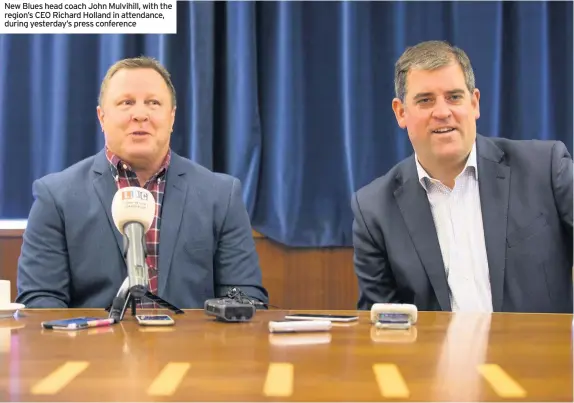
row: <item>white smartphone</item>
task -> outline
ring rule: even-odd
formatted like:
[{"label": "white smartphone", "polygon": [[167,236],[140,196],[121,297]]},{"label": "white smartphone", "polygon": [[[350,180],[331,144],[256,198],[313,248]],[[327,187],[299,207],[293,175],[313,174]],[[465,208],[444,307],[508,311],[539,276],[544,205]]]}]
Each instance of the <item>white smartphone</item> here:
[{"label": "white smartphone", "polygon": [[140,325],[149,326],[167,326],[174,325],[175,321],[168,315],[136,315],[136,319]]},{"label": "white smartphone", "polygon": [[411,326],[411,319],[412,317],[408,314],[402,313],[389,312],[385,313],[381,313],[375,325],[379,329],[409,329]]},{"label": "white smartphone", "polygon": [[350,322],[358,320],[358,316],[350,315],[344,315],[322,314],[308,314],[299,313],[295,314],[290,314],[285,316],[285,319],[292,320],[305,320],[318,321],[316,320],[322,321],[327,320],[333,322]]}]

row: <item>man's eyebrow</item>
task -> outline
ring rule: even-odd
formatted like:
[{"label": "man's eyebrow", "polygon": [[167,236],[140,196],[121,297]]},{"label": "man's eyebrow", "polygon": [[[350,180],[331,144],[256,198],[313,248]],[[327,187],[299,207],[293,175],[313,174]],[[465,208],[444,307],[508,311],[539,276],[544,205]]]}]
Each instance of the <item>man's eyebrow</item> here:
[{"label": "man's eyebrow", "polygon": [[455,90],[447,91],[447,94],[464,94],[465,91],[462,89],[453,89]]},{"label": "man's eyebrow", "polygon": [[[415,100],[422,98],[429,97],[434,95],[434,93],[430,92],[423,92],[425,93],[420,93],[416,94],[413,98]],[[460,94],[464,94],[465,91],[462,89],[455,89],[445,92],[450,95]]]},{"label": "man's eyebrow", "polygon": [[427,97],[434,95],[432,92],[427,92],[423,93],[419,93],[414,96],[413,99],[417,99]]}]

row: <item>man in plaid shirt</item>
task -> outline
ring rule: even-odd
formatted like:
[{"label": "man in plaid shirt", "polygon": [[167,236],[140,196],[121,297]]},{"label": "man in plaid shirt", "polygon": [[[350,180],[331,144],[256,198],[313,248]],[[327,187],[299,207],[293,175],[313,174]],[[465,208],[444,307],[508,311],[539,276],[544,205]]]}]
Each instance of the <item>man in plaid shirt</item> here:
[{"label": "man in plaid shirt", "polygon": [[248,215],[242,199],[240,180],[227,175],[215,173],[177,154],[169,148],[176,110],[176,95],[168,71],[154,59],[141,57],[119,61],[109,69],[102,83],[97,113],[106,141],[106,147],[96,155],[86,159],[61,172],[49,175],[34,182],[33,191],[35,199],[29,217],[18,267],[18,301],[30,308],[88,307],[108,307],[127,275],[122,236],[114,224],[111,213],[112,200],[117,190],[130,186],[140,186],[150,191],[155,200],[155,216],[150,230],[146,233],[147,263],[149,270],[149,291],[180,308],[203,308],[204,300],[226,295],[231,288],[238,287],[248,296],[264,303],[268,302],[267,292],[264,288]]}]

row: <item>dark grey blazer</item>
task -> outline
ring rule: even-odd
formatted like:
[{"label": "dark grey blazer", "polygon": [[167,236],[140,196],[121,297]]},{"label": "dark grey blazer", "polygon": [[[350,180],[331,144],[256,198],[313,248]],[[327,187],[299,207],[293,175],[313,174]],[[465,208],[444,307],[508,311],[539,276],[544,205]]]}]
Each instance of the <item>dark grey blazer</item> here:
[{"label": "dark grey blazer", "polygon": [[[111,204],[117,189],[103,150],[96,155],[82,161],[63,171],[35,181],[33,191],[35,198],[24,235],[17,276],[18,294],[17,301],[31,308],[84,307],[108,307],[128,273],[122,254],[123,239],[112,221]],[[158,276],[158,296],[181,308],[202,308],[206,299],[224,295],[231,286],[238,286],[247,294],[264,302],[268,301],[267,292],[262,285],[262,278],[248,215],[242,200],[240,181],[229,176],[215,173],[172,152],[163,202],[161,219]]]},{"label": "dark grey blazer", "polygon": [[[556,141],[516,141],[500,138],[488,138],[477,135],[477,158],[480,195],[494,311],[513,312],[573,312],[573,235],[573,162],[564,144]],[[352,199],[354,256],[354,265],[360,288],[358,309],[369,309],[376,302],[414,303],[420,310],[450,310],[449,292],[439,244],[429,204],[424,189],[419,184],[414,155],[395,166],[386,174],[359,190]]]}]

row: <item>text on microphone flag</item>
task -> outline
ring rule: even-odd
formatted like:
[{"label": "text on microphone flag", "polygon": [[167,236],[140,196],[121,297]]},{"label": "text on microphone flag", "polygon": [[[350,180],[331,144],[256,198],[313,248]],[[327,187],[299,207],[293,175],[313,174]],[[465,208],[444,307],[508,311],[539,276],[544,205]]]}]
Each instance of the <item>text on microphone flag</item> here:
[{"label": "text on microphone flag", "polygon": [[139,200],[147,201],[148,199],[149,194],[150,193],[141,191],[135,190],[123,190],[122,193],[122,200],[141,199]]}]

